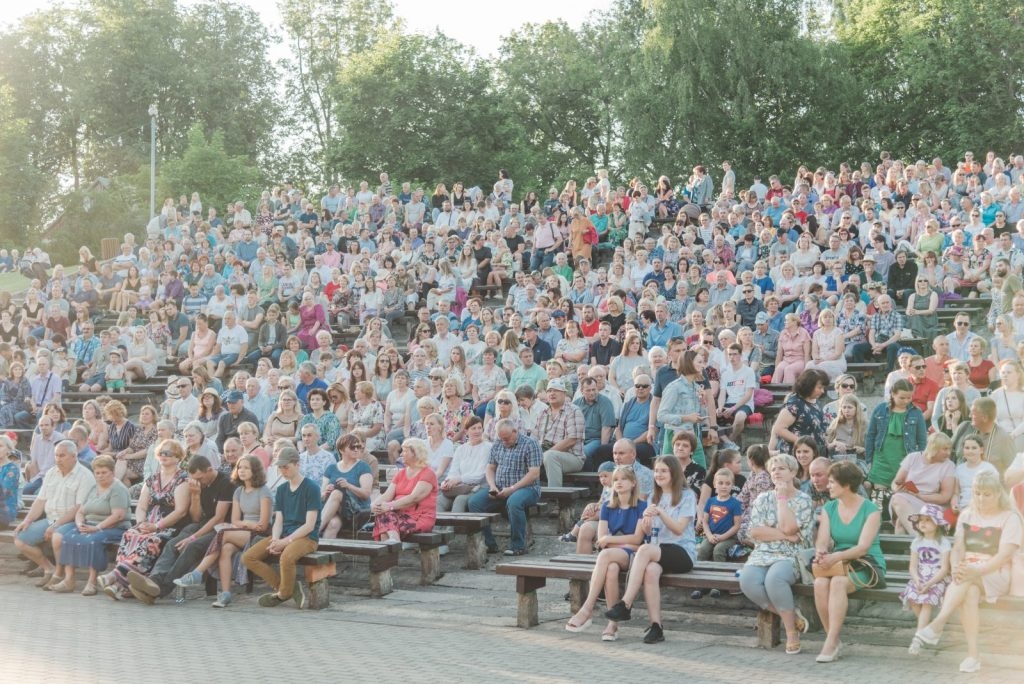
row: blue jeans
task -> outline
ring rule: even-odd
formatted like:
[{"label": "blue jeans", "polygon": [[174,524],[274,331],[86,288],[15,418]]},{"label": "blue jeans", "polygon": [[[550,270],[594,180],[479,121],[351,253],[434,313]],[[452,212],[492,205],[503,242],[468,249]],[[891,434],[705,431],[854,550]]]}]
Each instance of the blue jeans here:
[{"label": "blue jeans", "polygon": [[[471,496],[469,502],[469,511],[473,513],[506,511],[510,524],[511,535],[510,548],[514,550],[525,550],[527,522],[526,508],[537,503],[540,497],[540,486],[533,486],[518,490],[505,500],[491,497],[486,485]],[[497,546],[491,526],[484,528],[485,543],[488,547]]]},{"label": "blue jeans", "polygon": [[22,489],[22,495],[34,495],[38,493],[41,488],[44,478],[40,477],[26,484]]},{"label": "blue jeans", "polygon": [[583,450],[586,461],[584,465],[584,470],[590,470],[592,467],[593,459],[594,455],[602,445],[601,439],[591,439],[584,442]]}]

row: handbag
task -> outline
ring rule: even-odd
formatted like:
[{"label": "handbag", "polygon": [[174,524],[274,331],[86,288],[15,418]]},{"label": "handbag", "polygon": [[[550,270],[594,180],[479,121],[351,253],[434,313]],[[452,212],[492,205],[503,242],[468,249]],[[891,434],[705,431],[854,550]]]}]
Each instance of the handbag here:
[{"label": "handbag", "polygon": [[[827,578],[847,576],[856,589],[876,588],[883,588],[885,583],[879,570],[869,555],[859,558],[834,564],[826,569],[812,561],[811,571],[814,578]],[[858,573],[863,570],[867,570],[868,578],[864,581]]]}]

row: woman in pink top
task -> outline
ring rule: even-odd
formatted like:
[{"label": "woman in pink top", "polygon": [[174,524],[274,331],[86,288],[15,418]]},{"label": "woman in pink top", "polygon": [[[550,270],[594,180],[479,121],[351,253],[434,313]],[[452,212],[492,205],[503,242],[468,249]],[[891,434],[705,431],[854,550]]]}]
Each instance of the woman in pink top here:
[{"label": "woman in pink top", "polygon": [[396,541],[418,532],[428,532],[432,530],[436,519],[436,502],[438,490],[437,476],[428,464],[428,444],[422,439],[413,438],[404,440],[402,454],[405,466],[397,472],[388,488],[373,504],[371,510],[375,516],[374,539]]},{"label": "woman in pink top", "polygon": [[771,381],[775,384],[793,385],[804,368],[810,356],[811,338],[806,329],[801,326],[799,316],[793,312],[785,316],[785,326],[779,337],[776,361],[776,368]]},{"label": "woman in pink top", "polygon": [[216,343],[216,333],[209,327],[207,316],[201,313],[196,316],[195,330],[190,341],[186,358],[181,361],[179,368],[182,374],[189,374],[197,361],[203,363],[210,355]]}]

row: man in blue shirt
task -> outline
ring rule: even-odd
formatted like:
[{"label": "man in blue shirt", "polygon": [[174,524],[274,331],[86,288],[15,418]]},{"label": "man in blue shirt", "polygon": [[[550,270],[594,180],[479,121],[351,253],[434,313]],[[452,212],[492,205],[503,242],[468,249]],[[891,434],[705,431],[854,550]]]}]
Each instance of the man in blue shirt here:
[{"label": "man in blue shirt", "polygon": [[592,466],[592,458],[600,447],[610,442],[612,431],[616,424],[615,412],[611,401],[606,397],[599,394],[597,382],[594,378],[586,377],[580,383],[582,396],[574,402],[583,414],[585,427],[583,449],[586,460],[584,469],[589,470]]},{"label": "man in blue shirt", "polygon": [[311,362],[306,361],[299,366],[299,378],[300,382],[296,385],[295,391],[301,405],[303,413],[310,413],[307,401],[307,397],[310,390],[316,388],[327,390],[328,386],[324,381],[316,376],[316,366]]},{"label": "man in blue shirt", "polygon": [[684,332],[683,328],[678,323],[669,320],[669,312],[667,303],[663,302],[659,302],[655,308],[656,323],[648,328],[648,348],[655,346],[667,348],[670,340],[674,337],[679,337],[683,336]]},{"label": "man in blue shirt", "polygon": [[[286,447],[279,452],[276,463],[279,472],[285,480],[277,488],[275,495],[274,520],[271,535],[251,547],[242,557],[244,566],[265,581],[275,591],[263,595],[258,599],[261,607],[275,607],[292,598],[296,584],[296,563],[303,556],[316,550],[318,543],[321,521],[320,514],[320,489],[318,485],[302,475],[299,469],[299,455],[297,449]],[[265,561],[271,556],[279,556],[280,575]],[[299,595],[299,608],[303,607],[305,596]]]}]

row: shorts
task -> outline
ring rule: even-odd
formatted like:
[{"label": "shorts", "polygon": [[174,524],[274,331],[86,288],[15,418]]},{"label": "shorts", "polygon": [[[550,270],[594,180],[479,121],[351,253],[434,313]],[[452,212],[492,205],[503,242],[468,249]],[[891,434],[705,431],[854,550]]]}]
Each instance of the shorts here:
[{"label": "shorts", "polygon": [[45,533],[50,526],[50,522],[44,518],[33,522],[24,530],[16,535],[16,538],[28,546],[39,546],[43,544],[45,540]]},{"label": "shorts", "polygon": [[[736,409],[736,414],[742,414],[744,420],[748,419],[755,411],[748,405],[745,404]],[[731,425],[733,419],[719,417],[719,424],[726,424]],[[726,403],[722,408],[728,409],[732,408],[736,405]]]},{"label": "shorts", "polygon": [[661,556],[659,563],[664,573],[673,574],[687,573],[693,569],[693,560],[683,547],[677,544],[667,543],[660,544]]},{"label": "shorts", "polygon": [[107,391],[117,391],[122,390],[126,388],[126,382],[122,378],[117,380],[107,380],[105,383]]}]

